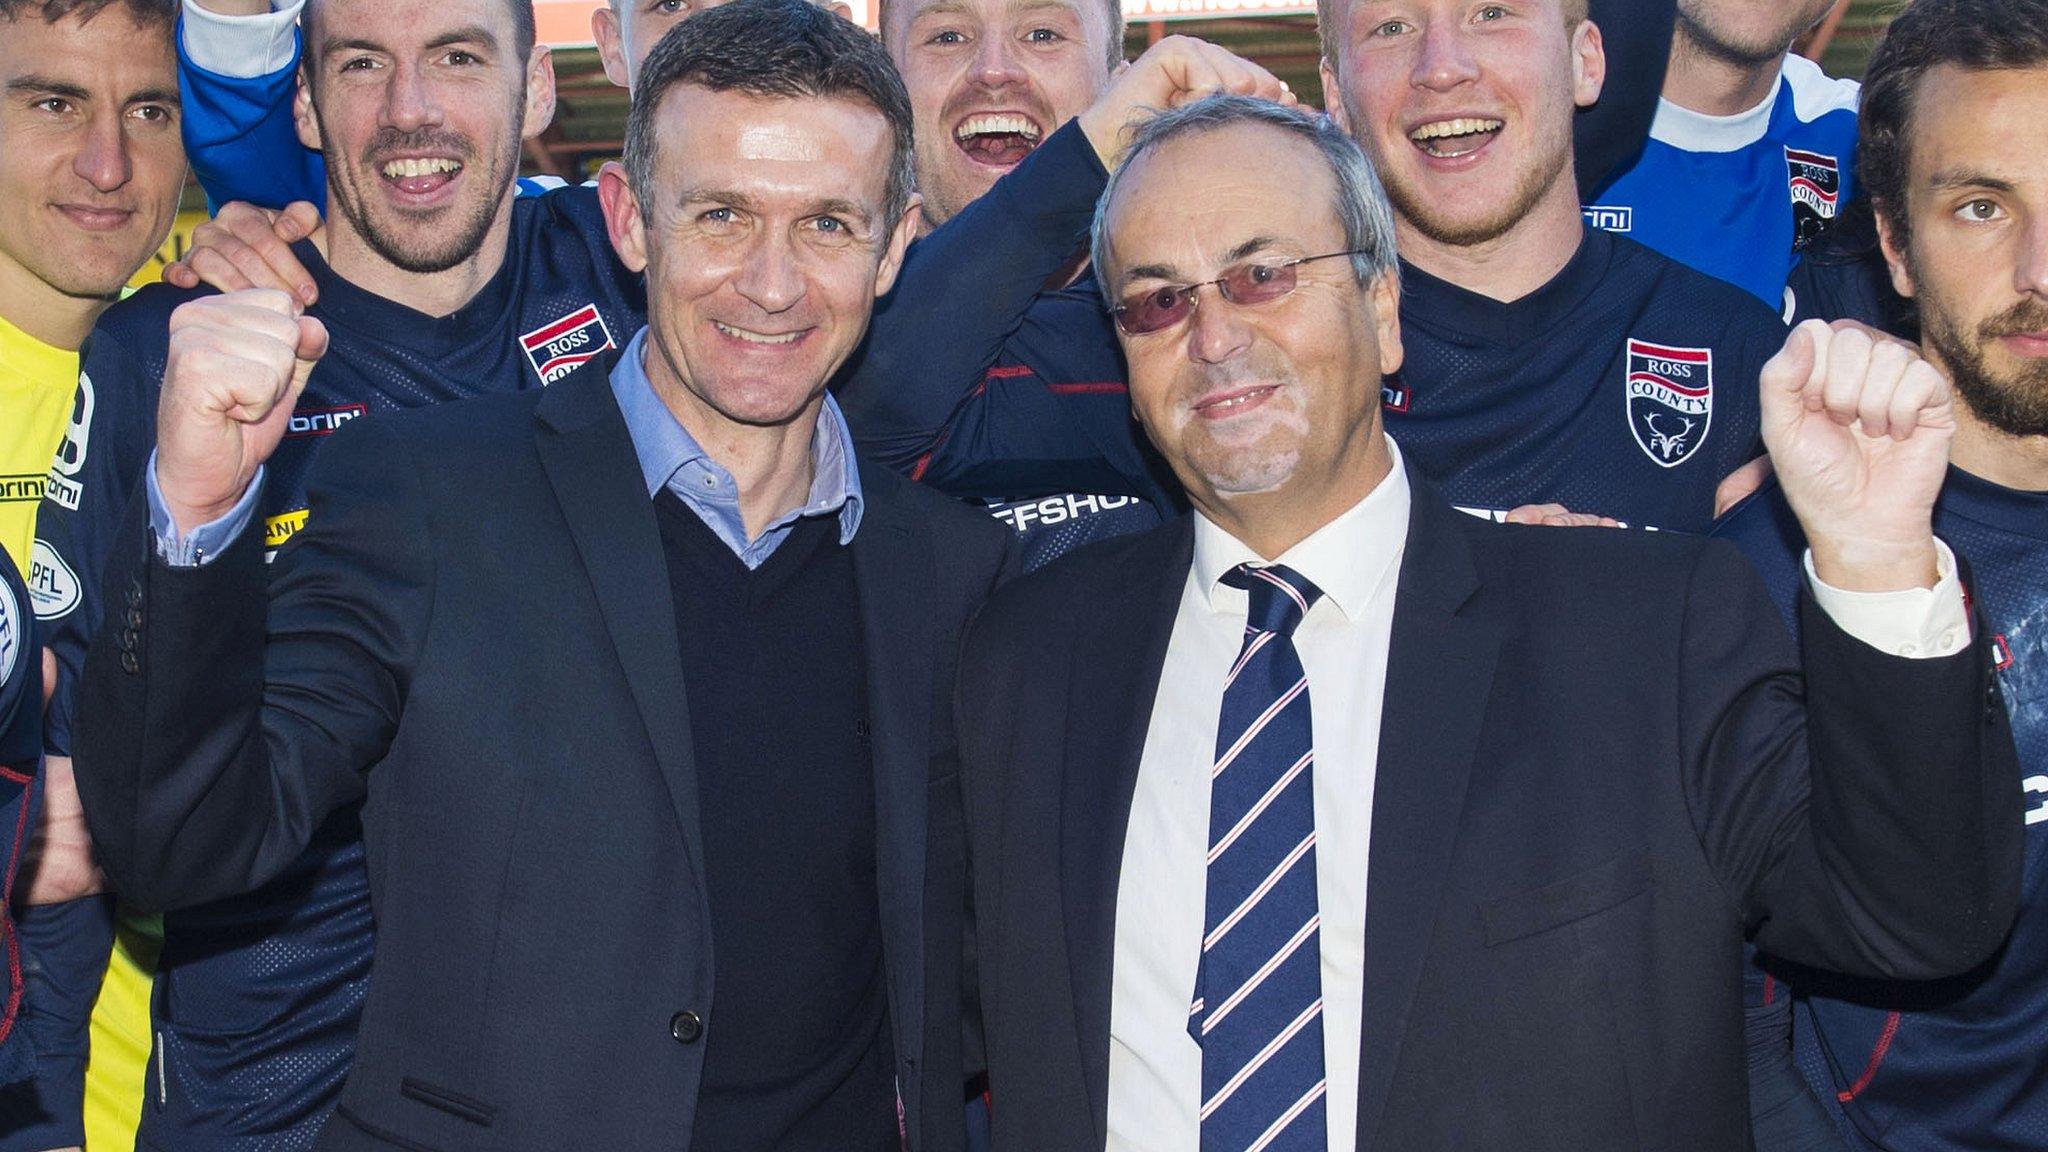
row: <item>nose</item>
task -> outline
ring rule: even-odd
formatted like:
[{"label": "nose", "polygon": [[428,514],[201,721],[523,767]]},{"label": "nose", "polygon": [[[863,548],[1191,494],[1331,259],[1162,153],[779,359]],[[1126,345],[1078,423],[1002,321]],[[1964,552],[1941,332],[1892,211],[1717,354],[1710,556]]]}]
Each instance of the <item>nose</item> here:
[{"label": "nose", "polygon": [[1008,36],[998,33],[982,37],[975,54],[971,76],[976,84],[985,88],[998,88],[1021,83],[1026,79],[1016,46]]},{"label": "nose", "polygon": [[132,177],[132,166],[123,129],[122,114],[118,108],[103,108],[95,111],[73,162],[74,172],[101,192],[112,192],[124,186]]},{"label": "nose", "polygon": [[1431,21],[1422,33],[1411,80],[1416,87],[1437,91],[1446,91],[1478,79],[1478,70],[1467,43],[1465,30],[1459,22]]},{"label": "nose", "polygon": [[2018,290],[2048,303],[2048,214],[2034,213],[2021,237],[2016,273]]},{"label": "nose", "polygon": [[786,311],[802,299],[806,291],[806,280],[792,239],[778,230],[770,230],[750,247],[732,281],[735,291],[769,315]]},{"label": "nose", "polygon": [[1188,320],[1188,354],[1193,361],[1206,364],[1223,364],[1243,354],[1252,344],[1252,330],[1237,306],[1224,299],[1215,285],[1199,288],[1195,308]]},{"label": "nose", "polygon": [[383,111],[385,122],[391,127],[407,132],[440,125],[444,117],[432,87],[421,69],[409,63],[400,63],[393,67],[386,91]]}]

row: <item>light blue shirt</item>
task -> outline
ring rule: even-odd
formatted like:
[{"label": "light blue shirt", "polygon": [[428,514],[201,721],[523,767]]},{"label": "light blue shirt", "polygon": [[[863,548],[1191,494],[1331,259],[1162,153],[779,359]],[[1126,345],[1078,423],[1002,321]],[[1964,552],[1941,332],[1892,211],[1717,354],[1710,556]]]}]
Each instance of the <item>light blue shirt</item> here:
[{"label": "light blue shirt", "polygon": [[813,436],[814,477],[806,503],[769,523],[758,538],[748,540],[736,482],[728,471],[709,456],[656,393],[643,365],[648,329],[643,327],[630,341],[610,374],[610,384],[629,431],[650,499],[666,487],[723,540],[749,569],[756,569],[787,539],[800,519],[837,515],[841,545],[850,543],[860,523],[863,501],[852,437],[837,404],[829,394],[824,397]]},{"label": "light blue shirt", "polygon": [[[609,378],[642,471],[650,500],[666,486],[711,529],[749,569],[757,569],[787,539],[800,519],[837,515],[841,545],[851,543],[861,519],[863,501],[852,437],[835,399],[825,395],[813,436],[814,477],[806,504],[775,519],[754,539],[747,538],[737,486],[729,471],[711,459],[655,392],[641,361],[648,330],[644,327],[632,338]],[[261,468],[237,504],[222,517],[181,535],[176,529],[158,485],[155,455],[152,451],[145,482],[158,555],[169,565],[190,567],[206,563],[229,547],[253,521],[265,477]]]}]

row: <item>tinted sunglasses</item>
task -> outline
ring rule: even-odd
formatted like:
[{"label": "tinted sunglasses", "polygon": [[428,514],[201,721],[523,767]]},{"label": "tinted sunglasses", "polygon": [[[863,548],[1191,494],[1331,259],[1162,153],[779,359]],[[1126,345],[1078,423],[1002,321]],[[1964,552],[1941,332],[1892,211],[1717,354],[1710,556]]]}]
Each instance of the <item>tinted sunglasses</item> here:
[{"label": "tinted sunglasses", "polygon": [[1112,311],[1117,327],[1127,335],[1136,336],[1157,332],[1177,325],[1194,312],[1200,289],[1213,284],[1225,300],[1237,305],[1257,305],[1277,300],[1292,292],[1298,285],[1298,267],[1308,263],[1364,254],[1365,250],[1348,250],[1275,263],[1252,262],[1233,266],[1214,280],[1183,286],[1162,286],[1125,297]]}]

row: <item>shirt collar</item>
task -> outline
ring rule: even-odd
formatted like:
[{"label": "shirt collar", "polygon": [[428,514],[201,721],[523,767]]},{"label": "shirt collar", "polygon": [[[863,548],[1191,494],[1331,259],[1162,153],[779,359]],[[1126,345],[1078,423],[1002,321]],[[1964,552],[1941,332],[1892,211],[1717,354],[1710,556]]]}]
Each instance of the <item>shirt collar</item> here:
[{"label": "shirt collar", "polygon": [[[1361,620],[1398,565],[1405,549],[1413,498],[1399,447],[1388,437],[1392,466],[1387,476],[1357,504],[1285,552],[1277,561],[1309,580],[1354,623]],[[1221,583],[1222,577],[1241,564],[1267,565],[1254,551],[1197,510],[1195,529],[1193,575],[1210,611],[1242,614],[1247,608],[1246,592]]]},{"label": "shirt collar", "polygon": [[[730,481],[730,473],[709,456],[656,393],[642,363],[648,331],[644,326],[630,341],[612,368],[609,382],[628,429],[650,500],[686,467],[695,464]],[[840,543],[850,544],[860,523],[864,502],[852,436],[834,397],[824,396],[813,438],[814,475],[807,503],[777,523],[836,512],[840,520]]]}]

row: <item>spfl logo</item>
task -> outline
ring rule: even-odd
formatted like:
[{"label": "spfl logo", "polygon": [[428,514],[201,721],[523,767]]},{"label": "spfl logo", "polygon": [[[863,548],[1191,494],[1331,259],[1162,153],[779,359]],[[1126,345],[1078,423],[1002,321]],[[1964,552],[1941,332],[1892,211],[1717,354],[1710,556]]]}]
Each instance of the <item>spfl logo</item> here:
[{"label": "spfl logo", "polygon": [[541,328],[520,337],[520,344],[543,384],[550,384],[566,375],[578,366],[613,346],[611,337],[596,306],[592,304]]},{"label": "spfl logo", "polygon": [[1627,415],[1631,431],[1640,448],[1657,464],[1670,469],[1692,457],[1706,440],[1711,423],[1712,405],[1712,349],[1667,347],[1631,338],[1628,343],[1628,364],[1625,390]]},{"label": "spfl logo", "polygon": [[1841,188],[1840,161],[1835,157],[1788,148],[1786,152],[1789,187],[1795,223],[1794,247],[1801,249],[1816,239],[1837,215]]}]

